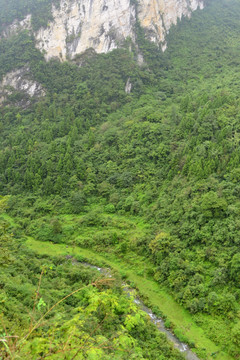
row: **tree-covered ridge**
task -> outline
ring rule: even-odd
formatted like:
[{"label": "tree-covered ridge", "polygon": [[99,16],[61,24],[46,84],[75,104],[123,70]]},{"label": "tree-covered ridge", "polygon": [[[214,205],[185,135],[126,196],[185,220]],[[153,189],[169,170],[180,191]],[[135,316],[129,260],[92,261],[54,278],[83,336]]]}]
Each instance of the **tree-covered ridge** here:
[{"label": "tree-covered ridge", "polygon": [[[145,57],[145,64],[140,68],[135,61],[135,54],[121,49],[107,55],[86,57],[82,66],[54,61],[46,63],[26,32],[0,44],[1,75],[28,61],[34,78],[44,86],[48,93],[42,101],[27,110],[7,106],[1,108],[0,159],[0,190],[3,195],[10,195],[8,212],[19,220],[26,236],[31,236],[39,240],[73,244],[99,252],[110,253],[121,259],[145,257],[152,265],[143,276],[153,276],[161,286],[166,286],[178,302],[191,312],[198,325],[202,327],[207,335],[236,360],[239,356],[239,302],[240,298],[239,207],[239,106],[239,64],[240,36],[239,17],[240,3],[234,0],[228,1],[212,1],[206,9],[193,15],[191,20],[186,19],[169,33],[167,52],[163,54],[152,44],[145,41],[138,28],[139,48]],[[133,216],[147,224],[143,231],[119,221],[118,216]],[[132,94],[126,94],[124,90],[128,78],[133,85]],[[70,225],[64,214],[72,214],[74,219]],[[10,100],[14,103],[21,94],[14,94]],[[211,358],[202,350],[202,358]]]}]

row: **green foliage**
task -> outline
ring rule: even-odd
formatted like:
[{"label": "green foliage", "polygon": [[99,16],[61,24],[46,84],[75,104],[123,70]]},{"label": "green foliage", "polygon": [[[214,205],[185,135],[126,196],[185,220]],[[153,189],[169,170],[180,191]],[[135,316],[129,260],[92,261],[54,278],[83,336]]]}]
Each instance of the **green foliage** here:
[{"label": "green foliage", "polygon": [[233,342],[239,346],[240,346],[240,323],[238,320],[238,323],[233,327],[232,334],[233,338]]},{"label": "green foliage", "polygon": [[[0,79],[2,79],[3,75],[11,71],[24,66],[28,63],[37,61],[41,61],[43,58],[42,54],[37,50],[35,48],[34,44],[34,40],[28,33],[28,31],[22,31],[19,35],[15,35],[8,39],[4,39],[0,40]],[[17,117],[19,123],[22,119],[21,117]]]},{"label": "green foliage", "polygon": [[[8,359],[8,356],[29,359],[50,355],[54,359],[64,359],[72,357],[94,359],[99,356],[103,359],[158,359],[161,355],[164,359],[177,360],[182,360],[183,356],[169,345],[164,335],[159,333],[154,325],[148,320],[146,316],[122,290],[116,280],[99,279],[99,274],[89,267],[85,267],[71,257],[48,256],[40,257],[26,249],[23,240],[14,237],[14,246],[10,243],[4,242],[4,246],[11,254],[14,261],[5,269],[0,268],[0,280],[1,292],[0,297],[1,325],[0,329],[1,335],[0,351],[2,359]],[[5,237],[0,233],[1,246]],[[16,228],[12,226],[14,233]]]},{"label": "green foliage", "polygon": [[233,257],[231,261],[231,278],[235,280],[236,284],[240,284],[240,253],[236,253]]},{"label": "green foliage", "polygon": [[[207,335],[234,358],[239,354],[238,334],[240,266],[239,251],[240,215],[239,124],[240,103],[239,62],[240,39],[239,16],[240,6],[237,0],[210,1],[204,11],[195,11],[191,19],[185,19],[170,31],[168,37],[168,48],[164,54],[154,45],[145,39],[143,30],[137,23],[138,47],[132,54],[123,49],[104,55],[84,55],[84,66],[78,67],[83,58],[76,58],[74,63],[45,62],[41,53],[35,49],[33,40],[26,31],[0,42],[0,77],[12,70],[28,64],[32,77],[43,85],[47,93],[46,97],[27,109],[13,107],[19,101],[16,93],[0,111],[0,190],[2,195],[9,195],[7,213],[19,218],[25,233],[40,240],[75,245],[118,256],[122,260],[138,262],[139,256],[152,263],[148,271],[161,286],[166,286],[177,301],[191,313]],[[36,281],[30,275],[31,271],[39,270],[39,258],[26,265],[27,249],[22,250],[19,260],[16,250],[12,251],[12,236],[4,222],[1,228],[1,255],[5,264],[10,263],[10,271],[16,275],[16,269],[25,269],[30,282],[23,277],[2,277],[10,301],[5,310],[10,320],[21,310],[23,315],[17,320],[15,330],[27,325],[27,310],[32,303],[31,294]],[[112,333],[119,330],[119,323],[126,330],[117,337],[115,350],[130,348],[129,358],[171,358],[155,350],[149,354],[143,345],[144,335],[137,342],[133,334],[135,321],[142,329],[141,315],[129,314],[121,318],[114,311],[110,314],[116,323]],[[56,294],[64,296],[79,275],[54,259],[57,268],[56,293],[49,292],[49,283],[42,299],[47,305],[52,304]],[[81,321],[87,321],[88,332],[77,323],[72,310],[82,302],[85,310],[90,304],[80,297],[69,300],[67,306],[71,307],[71,315],[67,320],[74,323],[75,336],[87,334],[92,327],[81,310]],[[46,350],[46,340],[41,332],[31,343],[36,355]],[[92,343],[110,345],[104,329],[97,338],[91,339]],[[4,11],[1,15],[1,24],[11,22],[16,13]],[[144,56],[145,63],[140,68],[135,61],[138,49]],[[113,356],[99,349],[86,355],[93,358],[97,356]],[[62,322],[55,321],[59,339],[64,330]],[[101,307],[98,315],[91,313],[93,324],[100,324]],[[129,77],[132,84],[132,94],[126,94],[124,90]],[[26,14],[20,1],[17,15],[20,19]],[[125,219],[136,216],[138,225]],[[91,281],[82,271],[83,282]],[[42,9],[47,9],[49,2],[44,0]],[[15,228],[15,235],[20,237],[21,229]],[[48,326],[44,334],[52,335]],[[145,274],[145,270],[141,268],[138,274]],[[181,338],[182,333],[174,329]]]},{"label": "green foliage", "polygon": [[71,204],[72,213],[78,214],[82,211],[84,210],[84,206],[85,206],[87,202],[86,197],[84,193],[79,191],[80,192],[77,192],[73,193],[70,200]]}]

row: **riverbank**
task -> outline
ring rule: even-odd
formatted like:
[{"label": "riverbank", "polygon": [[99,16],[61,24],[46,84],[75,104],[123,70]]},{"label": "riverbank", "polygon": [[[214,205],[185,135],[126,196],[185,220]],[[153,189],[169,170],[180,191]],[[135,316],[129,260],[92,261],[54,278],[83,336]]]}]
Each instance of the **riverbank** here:
[{"label": "riverbank", "polygon": [[173,298],[164,288],[160,288],[159,284],[149,277],[148,278],[137,275],[137,269],[121,260],[108,254],[96,254],[90,250],[77,247],[66,246],[65,244],[54,244],[50,242],[42,242],[31,238],[29,236],[25,244],[35,252],[41,254],[48,254],[53,256],[66,255],[81,256],[85,260],[92,264],[100,266],[108,266],[122,275],[137,288],[141,296],[149,299],[148,306],[152,308],[156,307],[167,319],[172,325],[174,329],[174,333],[181,339],[187,339],[188,343],[196,345],[194,350],[201,359],[214,360],[235,360],[230,356],[222,351],[219,347],[206,337],[203,330],[195,324],[191,315],[178,304],[176,302]]}]

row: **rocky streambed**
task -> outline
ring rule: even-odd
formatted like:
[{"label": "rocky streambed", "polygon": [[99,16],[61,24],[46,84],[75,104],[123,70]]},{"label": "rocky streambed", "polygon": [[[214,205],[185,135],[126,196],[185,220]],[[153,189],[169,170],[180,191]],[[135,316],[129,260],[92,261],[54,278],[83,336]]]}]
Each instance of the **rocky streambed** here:
[{"label": "rocky streambed", "polygon": [[[168,340],[172,342],[175,348],[182,352],[187,360],[200,360],[195,353],[192,352],[188,345],[180,341],[170,330],[165,327],[163,319],[155,315],[150,308],[147,307],[143,302],[136,294],[136,290],[131,288],[125,283],[123,283],[123,288],[127,295],[132,297],[134,302],[149,316],[151,320],[156,326],[159,331],[165,334]],[[112,278],[111,270],[107,268],[103,268],[90,264],[86,262],[81,262],[82,265],[88,267],[95,269],[106,276]]]}]

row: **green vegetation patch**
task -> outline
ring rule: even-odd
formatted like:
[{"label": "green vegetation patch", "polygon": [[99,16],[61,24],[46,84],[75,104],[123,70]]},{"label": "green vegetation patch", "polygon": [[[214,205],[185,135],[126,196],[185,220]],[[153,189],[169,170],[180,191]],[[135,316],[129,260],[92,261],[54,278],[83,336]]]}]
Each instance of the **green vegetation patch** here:
[{"label": "green vegetation patch", "polygon": [[[27,32],[0,42],[0,76],[27,63],[32,77],[44,86],[46,97],[24,109],[17,108],[14,96],[0,110],[0,193],[7,197],[7,214],[2,217],[8,222],[10,216],[14,219],[11,223],[16,238],[34,238],[42,248],[49,243],[57,249],[80,248],[88,254],[93,253],[96,261],[104,253],[102,260],[115,263],[123,277],[130,276],[139,288],[141,284],[156,302],[163,297],[161,289],[167,289],[179,310],[169,312],[168,324],[177,324],[175,331],[181,338],[189,331],[198,332],[189,339],[199,345],[200,357],[212,358],[214,351],[219,358],[239,358],[239,337],[240,263],[239,259],[240,211],[240,146],[240,101],[239,97],[240,83],[239,59],[240,41],[239,15],[240,3],[235,0],[210,1],[204,10],[194,12],[191,19],[185,19],[170,31],[168,37],[168,48],[164,54],[153,44],[143,39],[142,29],[138,28],[138,47],[131,53],[123,48],[104,55],[86,57],[82,68],[76,63],[45,62],[42,54],[35,49],[33,40]],[[19,287],[16,293],[11,282],[8,291],[12,294],[31,294],[31,285],[23,289],[19,277],[16,281]],[[145,62],[141,67],[136,63],[137,50],[143,54]],[[6,248],[3,254],[6,263],[14,255]],[[128,78],[132,85],[132,93],[126,94],[125,88]],[[188,320],[184,329],[179,323],[191,318],[196,327]],[[178,313],[183,314],[178,325]]]}]

